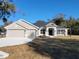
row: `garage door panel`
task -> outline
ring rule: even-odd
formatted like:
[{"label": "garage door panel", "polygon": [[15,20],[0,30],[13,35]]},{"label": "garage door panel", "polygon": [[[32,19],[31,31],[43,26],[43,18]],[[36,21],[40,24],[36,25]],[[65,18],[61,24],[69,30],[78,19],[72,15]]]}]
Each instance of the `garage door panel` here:
[{"label": "garage door panel", "polygon": [[8,30],[7,33],[7,37],[24,37],[24,30]]}]

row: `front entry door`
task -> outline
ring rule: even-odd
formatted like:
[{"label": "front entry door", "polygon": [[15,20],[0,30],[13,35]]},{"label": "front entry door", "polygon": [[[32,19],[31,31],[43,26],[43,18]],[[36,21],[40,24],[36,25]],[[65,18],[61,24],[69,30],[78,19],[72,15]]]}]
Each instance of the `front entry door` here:
[{"label": "front entry door", "polygon": [[49,35],[52,36],[54,35],[54,29],[53,28],[49,28]]}]

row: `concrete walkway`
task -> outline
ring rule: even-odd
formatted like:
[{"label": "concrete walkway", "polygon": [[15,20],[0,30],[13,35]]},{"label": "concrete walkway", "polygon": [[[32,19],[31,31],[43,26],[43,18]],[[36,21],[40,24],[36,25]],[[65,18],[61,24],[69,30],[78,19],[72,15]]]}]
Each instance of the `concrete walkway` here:
[{"label": "concrete walkway", "polygon": [[32,41],[32,39],[26,38],[1,38],[0,41],[0,47],[12,46],[17,45],[24,44]]},{"label": "concrete walkway", "polygon": [[0,59],[4,59],[8,57],[9,55],[10,54],[2,51],[0,51]]}]

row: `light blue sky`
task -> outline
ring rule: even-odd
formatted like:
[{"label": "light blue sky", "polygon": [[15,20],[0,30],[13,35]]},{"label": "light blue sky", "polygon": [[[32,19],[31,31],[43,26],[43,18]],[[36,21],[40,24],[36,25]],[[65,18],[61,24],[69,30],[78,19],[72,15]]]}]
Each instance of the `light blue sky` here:
[{"label": "light blue sky", "polygon": [[68,17],[72,16],[76,18],[78,18],[79,16],[79,0],[14,0],[14,4],[16,5],[16,9],[17,9],[16,13],[9,18],[9,20],[14,21],[15,21],[21,18],[31,22],[33,23],[38,20],[40,19],[43,20],[47,21],[47,19],[50,19],[57,15],[58,13],[62,13],[65,14],[66,17]]}]

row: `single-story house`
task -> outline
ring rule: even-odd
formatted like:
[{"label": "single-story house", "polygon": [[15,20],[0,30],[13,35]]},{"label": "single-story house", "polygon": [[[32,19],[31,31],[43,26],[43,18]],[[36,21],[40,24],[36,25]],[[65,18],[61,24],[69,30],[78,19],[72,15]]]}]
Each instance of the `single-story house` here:
[{"label": "single-story house", "polygon": [[26,21],[22,19],[21,19],[17,21],[12,23],[12,24],[9,25],[5,27],[6,31],[6,37],[10,37],[15,38],[13,37],[21,38],[19,37],[23,38],[27,38],[25,37],[31,38],[35,38],[37,36],[43,36],[44,35],[49,37],[60,36],[67,36],[68,34],[67,33],[68,29],[64,27],[57,26],[56,24],[52,23],[48,23],[48,24],[44,26],[39,28],[40,27],[38,27],[33,24],[31,24],[31,23]]}]

